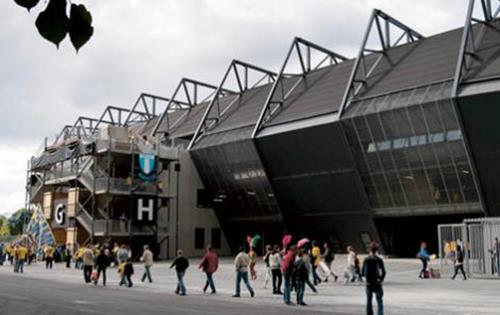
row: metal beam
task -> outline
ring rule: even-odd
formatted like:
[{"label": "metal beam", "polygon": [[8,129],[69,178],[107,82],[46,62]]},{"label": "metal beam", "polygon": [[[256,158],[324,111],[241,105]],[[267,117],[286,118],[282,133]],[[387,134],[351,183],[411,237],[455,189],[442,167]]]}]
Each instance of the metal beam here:
[{"label": "metal beam", "polygon": [[[339,117],[341,116],[351,101],[361,90],[365,86],[366,82],[377,65],[385,55],[386,50],[400,45],[402,41],[406,39],[405,43],[409,43],[417,41],[425,37],[424,36],[379,9],[374,9],[371,16],[366,30],[364,34],[362,43],[351,73],[342,101],[339,111]],[[373,29],[377,30],[379,49],[368,48],[367,44]],[[375,62],[370,69],[366,69],[366,65],[365,54],[380,54],[379,58]],[[391,43],[391,30],[395,28],[403,34],[395,41]],[[385,23],[383,28],[381,23]],[[363,67],[359,68],[361,64]]]},{"label": "metal beam", "polygon": [[[255,126],[252,133],[252,138],[255,138],[257,134],[266,121],[269,121],[276,112],[282,105],[285,100],[295,88],[304,79],[306,74],[321,67],[326,60],[330,60],[330,64],[338,64],[347,60],[348,58],[336,53],[316,44],[299,37],[295,37],[289,49],[285,59],[262,108]],[[302,70],[296,83],[287,91],[284,90],[283,80],[287,78],[285,72],[295,52]],[[326,56],[313,67],[311,59],[311,49],[312,49]],[[273,101],[279,87],[281,87],[281,95],[278,100]],[[306,58],[307,66],[304,66],[304,62],[302,52],[303,48],[307,51]],[[274,109],[270,107],[274,104],[278,105]]]},{"label": "metal beam", "polygon": [[[169,100],[165,110],[162,113],[160,117],[151,131],[150,136],[155,135],[163,121],[166,120],[168,129],[170,128],[170,124],[168,114],[173,111],[178,110],[189,110],[193,107],[201,103],[207,102],[209,100],[214,96],[217,89],[216,86],[199,81],[187,78],[183,78],[176,87],[172,96]],[[199,99],[200,88],[209,93],[206,97]],[[222,93],[233,93],[233,92],[225,88]],[[183,96],[187,101],[182,100]]]},{"label": "metal beam", "polygon": [[[451,97],[454,98],[458,95],[460,86],[464,81],[473,61],[476,57],[476,47],[479,43],[481,39],[481,36],[491,21],[498,17],[500,10],[500,4],[497,4],[497,8],[493,11],[492,0],[482,0],[480,1],[482,17],[478,17],[475,10],[475,0],[469,0],[469,4],[464,25],[455,73]],[[474,31],[474,23],[480,24],[480,27]]]},{"label": "metal beam", "polygon": [[[220,119],[232,106],[241,96],[244,92],[257,86],[267,79],[270,82],[275,82],[277,75],[275,72],[238,60],[233,60],[228,67],[216,91],[214,96],[211,100],[204,113],[202,118],[197,127],[189,145],[188,150],[192,148],[192,147],[204,132],[216,125]],[[231,75],[237,82],[239,91],[230,93],[230,94],[235,96],[227,106],[222,111],[220,107],[220,98],[226,95],[222,92],[226,89],[226,85]],[[262,76],[254,82],[250,82],[248,75],[249,71],[255,72],[261,74]],[[242,69],[244,74],[243,79],[240,75],[239,69]],[[215,110],[213,110],[215,105]]]}]

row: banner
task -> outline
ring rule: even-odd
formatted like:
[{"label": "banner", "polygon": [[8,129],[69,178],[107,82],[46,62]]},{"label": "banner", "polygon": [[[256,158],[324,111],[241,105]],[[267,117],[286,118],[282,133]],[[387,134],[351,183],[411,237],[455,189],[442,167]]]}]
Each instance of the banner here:
[{"label": "banner", "polygon": [[31,219],[28,224],[25,233],[33,239],[37,243],[39,247],[45,245],[55,245],[55,238],[52,232],[51,228],[44,215],[40,207],[36,207],[33,214]]}]

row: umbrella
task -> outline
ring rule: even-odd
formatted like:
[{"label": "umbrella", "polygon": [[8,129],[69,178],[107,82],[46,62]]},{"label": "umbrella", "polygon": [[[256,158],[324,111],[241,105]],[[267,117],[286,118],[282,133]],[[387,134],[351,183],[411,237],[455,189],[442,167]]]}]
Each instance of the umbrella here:
[{"label": "umbrella", "polygon": [[300,248],[309,243],[310,241],[310,240],[306,238],[302,238],[304,239],[299,240],[297,244],[297,247]]},{"label": "umbrella", "polygon": [[282,242],[283,248],[287,248],[291,242],[292,240],[292,235],[285,235],[282,240]]}]

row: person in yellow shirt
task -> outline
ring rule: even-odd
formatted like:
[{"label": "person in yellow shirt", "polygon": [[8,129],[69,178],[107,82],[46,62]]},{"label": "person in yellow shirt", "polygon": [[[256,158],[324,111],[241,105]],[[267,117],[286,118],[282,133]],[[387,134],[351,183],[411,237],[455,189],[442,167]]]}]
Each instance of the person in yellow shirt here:
[{"label": "person in yellow shirt", "polygon": [[45,253],[46,269],[52,269],[53,265],[54,256],[55,252],[55,248],[53,246],[49,245],[47,245],[45,249]]},{"label": "person in yellow shirt", "polygon": [[27,248],[25,247],[21,244],[20,244],[18,245],[17,245],[14,251],[14,255],[16,263],[16,268],[14,269],[18,271],[16,272],[23,273],[24,271],[24,264],[26,260],[28,252]]},{"label": "person in yellow shirt", "polygon": [[312,266],[312,270],[314,285],[321,283],[321,280],[317,273],[317,269],[321,261],[321,257],[320,256],[321,252],[319,247],[316,242],[315,239],[312,243],[312,247],[311,254],[312,258],[311,260]]},{"label": "person in yellow shirt", "polygon": [[81,246],[75,254],[75,268],[77,269],[81,269],[83,266],[83,254],[86,248]]}]

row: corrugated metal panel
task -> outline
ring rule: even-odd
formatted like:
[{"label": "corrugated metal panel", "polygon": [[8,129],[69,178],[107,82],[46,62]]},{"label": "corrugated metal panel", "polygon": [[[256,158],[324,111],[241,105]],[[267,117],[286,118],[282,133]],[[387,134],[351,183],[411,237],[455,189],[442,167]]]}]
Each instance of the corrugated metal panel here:
[{"label": "corrugated metal panel", "polygon": [[246,126],[255,124],[271,88],[272,84],[266,84],[243,92],[239,98],[231,107],[228,111],[220,120],[217,126],[212,129],[211,132],[217,132]]},{"label": "corrugated metal panel", "polygon": [[454,74],[461,40],[462,29],[458,29],[447,32],[423,39],[417,42],[393,48],[386,52],[387,58],[383,58],[377,67],[372,77],[368,80],[367,85],[368,89],[361,95],[357,96],[360,98],[383,94],[408,88],[420,85],[452,78]]},{"label": "corrugated metal panel", "polygon": [[[326,114],[337,112],[340,106],[355,59],[352,59],[337,65],[330,66],[308,73],[304,79],[293,91],[283,104],[282,109],[270,122],[265,124],[269,126]],[[376,61],[376,56],[372,55],[367,57],[367,66],[369,67]]]}]

